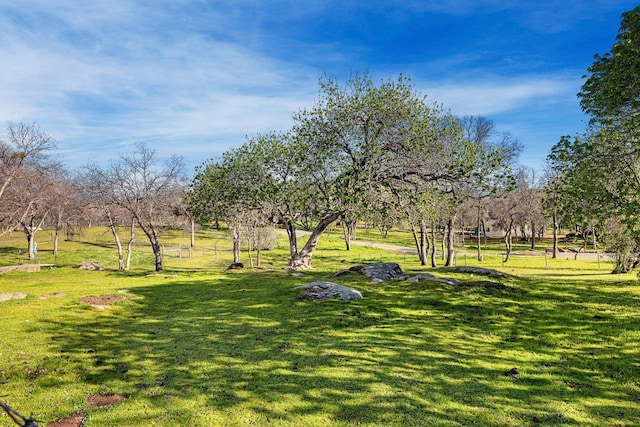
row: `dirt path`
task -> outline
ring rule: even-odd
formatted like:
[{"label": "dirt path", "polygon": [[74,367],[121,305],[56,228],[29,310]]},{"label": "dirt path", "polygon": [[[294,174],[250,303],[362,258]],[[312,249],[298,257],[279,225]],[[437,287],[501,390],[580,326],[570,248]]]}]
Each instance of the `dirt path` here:
[{"label": "dirt path", "polygon": [[[418,253],[416,248],[370,241],[362,240],[352,240],[351,243],[353,245],[376,248],[398,253],[405,254],[417,255]],[[608,261],[612,259],[607,253],[579,252],[577,259],[598,261]],[[511,255],[516,257],[525,256],[546,256],[551,259],[551,253],[524,251],[526,252],[512,252]],[[556,255],[558,259],[574,259],[577,253],[569,251],[567,252],[560,252]],[[478,252],[474,251],[456,251],[457,255],[476,256]],[[297,237],[306,236],[310,235],[312,233],[301,230],[296,230]],[[436,252],[439,254],[442,252]]]}]

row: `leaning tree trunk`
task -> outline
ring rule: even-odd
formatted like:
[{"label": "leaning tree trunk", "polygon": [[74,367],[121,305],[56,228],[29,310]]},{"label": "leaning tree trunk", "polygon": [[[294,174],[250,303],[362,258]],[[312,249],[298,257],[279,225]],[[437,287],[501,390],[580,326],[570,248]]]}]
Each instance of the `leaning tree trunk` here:
[{"label": "leaning tree trunk", "polygon": [[422,253],[420,247],[420,241],[418,236],[418,232],[412,222],[410,226],[411,231],[414,241],[418,254],[419,258],[421,262],[421,265],[424,265],[423,260]]},{"label": "leaning tree trunk", "polygon": [[455,253],[454,246],[454,232],[455,214],[448,221],[446,234],[447,236],[446,240],[447,250],[447,256],[445,264],[446,268],[447,267],[453,266]]},{"label": "leaning tree trunk", "polygon": [[138,224],[148,238],[151,244],[152,250],[154,254],[155,260],[155,271],[159,272],[163,270],[163,259],[162,248],[157,228],[151,221],[144,223],[146,222],[141,221],[141,218],[136,216],[135,219]]},{"label": "leaning tree trunk", "polygon": [[293,255],[289,261],[288,268],[296,270],[306,269],[310,269],[312,256],[317,246],[319,239],[328,226],[338,219],[343,214],[340,212],[334,213],[326,214],[319,222],[309,237],[306,243],[300,252]]}]

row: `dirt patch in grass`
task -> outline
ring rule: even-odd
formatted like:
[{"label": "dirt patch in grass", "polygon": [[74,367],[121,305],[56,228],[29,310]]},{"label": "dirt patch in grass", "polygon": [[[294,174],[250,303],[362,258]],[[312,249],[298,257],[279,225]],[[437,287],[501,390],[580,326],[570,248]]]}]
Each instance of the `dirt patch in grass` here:
[{"label": "dirt patch in grass", "polygon": [[[87,415],[79,411],[77,411],[71,415],[62,419],[47,423],[45,427],[83,427],[88,417]],[[126,395],[114,394],[112,395],[94,395],[89,397],[87,401],[89,408],[96,408],[108,406],[127,399]]]},{"label": "dirt patch in grass", "polygon": [[65,418],[51,422],[47,423],[45,427],[80,427],[84,426],[87,416],[83,413],[78,411],[71,415]]},{"label": "dirt patch in grass", "polygon": [[80,301],[93,307],[98,308],[105,308],[108,304],[119,301],[124,300],[128,300],[132,298],[122,295],[105,295],[103,296],[91,296],[80,299]]},{"label": "dirt patch in grass", "polygon": [[113,404],[127,399],[127,397],[123,395],[117,394],[111,395],[95,395],[88,398],[88,406],[91,408],[95,408],[108,406]]}]

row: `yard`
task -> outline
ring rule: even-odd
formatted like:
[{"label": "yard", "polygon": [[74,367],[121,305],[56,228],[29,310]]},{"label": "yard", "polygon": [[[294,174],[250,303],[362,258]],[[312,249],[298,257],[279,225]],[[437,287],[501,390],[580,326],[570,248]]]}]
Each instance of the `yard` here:
[{"label": "yard", "polygon": [[[313,270],[296,277],[285,270],[287,253],[284,241],[263,255],[264,268],[226,271],[230,256],[224,235],[211,232],[201,235],[191,258],[167,255],[163,274],[152,273],[152,256],[141,248],[134,255],[133,271],[117,272],[114,250],[97,233],[81,242],[65,242],[55,259],[44,242],[38,245],[40,262],[58,267],[37,272],[10,272],[0,275],[0,294],[25,293],[27,298],[0,302],[0,400],[41,426],[74,415],[88,426],[357,426],[554,425],[631,426],[640,423],[640,288],[634,275],[613,276],[607,263],[515,256],[504,265],[497,250],[488,252],[482,265],[509,273],[508,278],[498,279],[420,267],[415,256],[358,245],[344,252],[338,235],[321,239]],[[458,287],[430,281],[375,284],[355,273],[333,278],[333,272],[362,262],[395,261],[409,274],[427,271],[462,282]],[[324,279],[361,290],[364,300],[314,303],[299,299],[295,286]],[[20,238],[1,241],[0,265],[12,265],[25,261]],[[90,258],[107,266],[105,271],[83,271],[72,266]],[[473,256],[458,257],[458,264],[478,265]],[[97,398],[115,397],[113,404],[95,405]],[[13,425],[8,417],[0,414],[0,425]],[[182,236],[176,235],[171,244],[180,244]]]}]

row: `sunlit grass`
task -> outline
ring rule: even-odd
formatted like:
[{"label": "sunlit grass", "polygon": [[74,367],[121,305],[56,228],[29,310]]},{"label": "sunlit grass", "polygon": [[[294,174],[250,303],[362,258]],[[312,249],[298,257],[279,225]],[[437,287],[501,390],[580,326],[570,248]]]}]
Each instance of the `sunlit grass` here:
[{"label": "sunlit grass", "polygon": [[[457,257],[455,263],[495,268],[511,274],[499,280],[419,266],[418,257],[356,246],[348,253],[337,234],[322,239],[311,270],[298,278],[285,271],[288,250],[283,236],[275,250],[263,253],[263,270],[225,271],[232,258],[224,231],[201,232],[191,258],[166,256],[164,274],[152,274],[153,260],[141,245],[131,272],[117,272],[114,248],[90,235],[85,242],[65,242],[57,258],[58,269],[0,275],[0,293],[25,292],[27,299],[0,302],[3,333],[0,337],[0,398],[24,414],[46,423],[80,410],[89,416],[86,426],[204,426],[267,425],[289,426],[560,425],[636,425],[640,415],[640,287],[633,276],[610,275],[610,265],[593,261],[515,257],[503,266],[500,256],[487,255],[481,264],[470,255]],[[457,278],[464,286],[396,281],[376,286],[357,274],[333,278],[333,272],[357,263],[381,261],[398,261],[406,272],[432,271],[437,275]],[[296,286],[315,280],[329,280],[361,290],[366,298],[362,301],[313,303],[297,299]],[[5,265],[26,261],[21,242],[3,241],[0,246],[0,261]],[[87,398],[93,394],[125,394],[129,399],[105,408],[88,408]],[[79,302],[84,296],[125,295],[131,297],[100,310]],[[99,273],[71,268],[77,262],[95,258],[109,269]],[[52,255],[44,242],[38,255],[45,264]],[[185,235],[169,238],[186,245]],[[8,418],[0,416],[0,424],[10,425]],[[218,241],[218,252],[208,250]],[[506,375],[515,367],[518,375]]]}]

